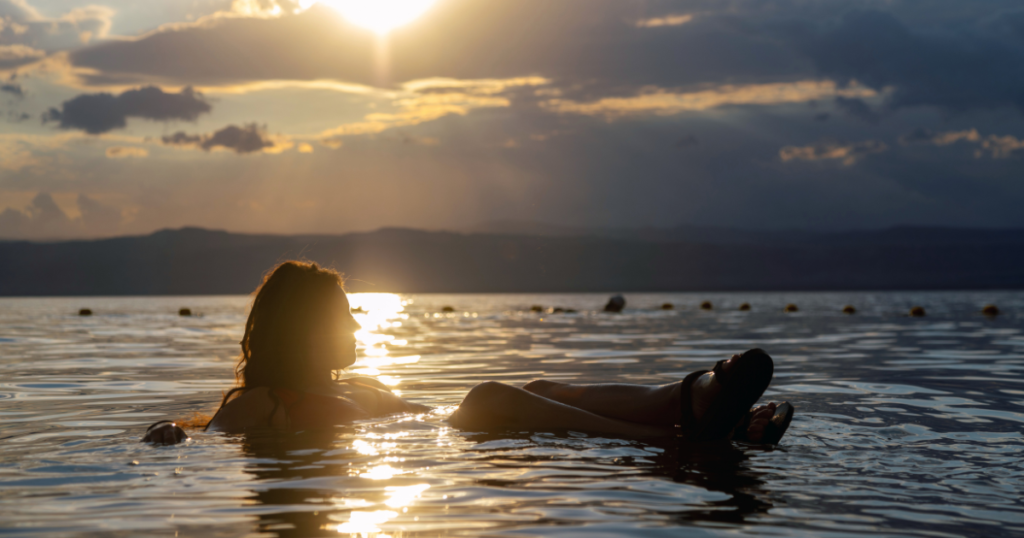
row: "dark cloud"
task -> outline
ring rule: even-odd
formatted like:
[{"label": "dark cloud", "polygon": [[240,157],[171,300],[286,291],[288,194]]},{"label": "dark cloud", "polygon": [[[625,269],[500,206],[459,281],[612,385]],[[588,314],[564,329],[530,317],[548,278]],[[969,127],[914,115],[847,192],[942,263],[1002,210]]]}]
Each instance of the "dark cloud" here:
[{"label": "dark cloud", "polygon": [[[382,79],[377,63],[377,37],[373,33],[350,24],[329,8],[318,5],[298,15],[270,19],[228,18],[212,23],[173,27],[135,40],[108,41],[70,53],[73,65],[98,70],[97,74],[84,80],[98,83],[155,78],[186,84],[220,84],[269,79],[311,80],[332,79],[375,85],[389,85],[429,77],[476,78],[501,78],[534,74],[567,81],[588,81],[605,89],[628,93],[644,85],[679,86],[723,79],[736,83],[782,77],[791,78],[810,72],[807,60],[795,56],[787,43],[773,35],[713,16],[701,17],[681,26],[638,28],[634,22],[657,14],[639,3],[610,0],[493,0],[452,0],[440,2],[416,22],[393,32],[388,39],[388,79]],[[670,3],[651,2],[666,7]]]},{"label": "dark cloud", "polygon": [[840,110],[844,111],[847,115],[869,123],[876,123],[880,120],[881,116],[867,104],[864,100],[857,98],[849,98],[840,96],[835,98],[835,104]]},{"label": "dark cloud", "polygon": [[184,132],[178,132],[171,135],[162,137],[162,142],[167,145],[195,146],[207,151],[220,147],[228,149],[240,154],[252,153],[275,147],[275,143],[268,137],[265,128],[253,123],[241,126],[231,125],[217,131],[210,135],[190,135]]},{"label": "dark cloud", "polygon": [[20,98],[24,96],[25,93],[23,88],[20,84],[14,83],[6,83],[1,85],[0,86],[0,92],[7,93],[15,96]]},{"label": "dark cloud", "polygon": [[936,133],[929,129],[922,127],[917,127],[907,134],[903,135],[899,138],[900,143],[904,145],[920,144],[931,143]]},{"label": "dark cloud", "polygon": [[699,145],[699,141],[695,135],[689,134],[683,136],[679,139],[678,139],[674,145],[674,147],[679,148],[689,148],[694,147]]},{"label": "dark cloud", "polygon": [[[420,20],[391,34],[386,79],[377,65],[376,35],[347,23],[331,9],[318,5],[302,13],[278,18],[228,18],[200,24],[175,26],[134,40],[109,41],[71,52],[71,64],[95,70],[86,82],[168,80],[183,84],[222,84],[271,79],[309,80],[331,79],[375,85],[389,85],[429,77],[498,78],[535,74],[551,78],[575,99],[630,94],[645,86],[676,88],[706,84],[738,84],[829,77],[842,84],[855,80],[879,91],[892,88],[887,104],[892,108],[926,105],[951,110],[1008,106],[1024,108],[1024,49],[1001,38],[988,37],[978,30],[986,10],[944,6],[944,12],[966,11],[963,22],[946,16],[940,28],[915,29],[889,12],[865,10],[849,11],[845,4],[830,2],[728,2],[623,2],[616,0],[451,0],[439,3]],[[685,24],[642,28],[636,22],[670,14],[681,15],[694,14]],[[875,122],[878,112],[854,101],[838,105],[857,118]],[[910,9],[898,2],[893,11]]]},{"label": "dark cloud", "polygon": [[795,38],[801,50],[813,60],[819,72],[843,82],[854,80],[880,91],[892,87],[892,92],[888,98],[888,107],[895,108],[927,105],[955,111],[1010,106],[1024,110],[1024,71],[1018,67],[1024,63],[1024,51],[999,41],[965,31],[924,34],[915,32],[891,14],[879,11],[855,11],[846,15],[836,27],[822,31],[807,26]]},{"label": "dark cloud", "polygon": [[51,108],[42,117],[44,123],[58,122],[61,128],[83,130],[91,134],[98,134],[125,127],[128,117],[136,117],[159,121],[180,120],[194,121],[199,115],[211,111],[210,106],[201,95],[188,86],[178,93],[167,93],[158,87],[148,86],[142,88],[126,91],[116,96],[109,93],[83,94],[63,103],[61,109]]}]

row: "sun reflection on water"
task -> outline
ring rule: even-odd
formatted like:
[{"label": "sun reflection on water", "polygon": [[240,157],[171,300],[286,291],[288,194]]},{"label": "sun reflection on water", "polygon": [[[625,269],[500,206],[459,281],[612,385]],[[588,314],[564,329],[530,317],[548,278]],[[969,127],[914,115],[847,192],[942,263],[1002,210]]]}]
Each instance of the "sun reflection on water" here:
[{"label": "sun reflection on water", "polygon": [[392,349],[406,346],[409,342],[384,333],[385,330],[401,327],[404,320],[408,319],[408,314],[404,311],[407,301],[397,294],[383,293],[361,293],[348,295],[353,314],[362,327],[355,335],[357,339],[361,357],[356,363],[352,373],[374,376],[387,385],[396,387],[401,381],[397,376],[382,376],[379,368],[396,365],[413,364],[419,361],[420,356],[416,355],[394,357],[390,354]]}]

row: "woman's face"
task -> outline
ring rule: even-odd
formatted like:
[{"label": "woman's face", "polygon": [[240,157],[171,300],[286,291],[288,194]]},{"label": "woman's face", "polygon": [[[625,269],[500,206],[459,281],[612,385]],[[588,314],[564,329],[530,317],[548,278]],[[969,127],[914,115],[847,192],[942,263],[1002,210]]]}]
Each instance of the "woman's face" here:
[{"label": "woman's face", "polygon": [[325,324],[316,331],[318,342],[314,342],[314,356],[318,359],[326,362],[325,366],[332,370],[345,369],[356,361],[356,338],[354,333],[361,327],[350,312],[350,306],[345,293],[339,286],[332,289],[333,296],[331,302],[332,306],[328,315],[324,317]]}]

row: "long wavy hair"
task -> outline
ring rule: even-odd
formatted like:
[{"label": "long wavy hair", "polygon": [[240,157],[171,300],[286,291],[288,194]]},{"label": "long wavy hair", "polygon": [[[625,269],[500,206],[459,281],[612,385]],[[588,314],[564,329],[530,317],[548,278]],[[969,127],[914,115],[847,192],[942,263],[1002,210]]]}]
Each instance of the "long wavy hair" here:
[{"label": "long wavy hair", "polygon": [[316,331],[321,330],[335,313],[338,289],[344,289],[342,276],[336,271],[319,267],[314,263],[287,261],[278,265],[268,272],[256,290],[241,342],[241,353],[234,371],[238,386],[227,393],[222,402],[222,407],[234,393],[257,387],[275,387],[301,390],[322,379],[322,368],[317,366],[313,346]]}]

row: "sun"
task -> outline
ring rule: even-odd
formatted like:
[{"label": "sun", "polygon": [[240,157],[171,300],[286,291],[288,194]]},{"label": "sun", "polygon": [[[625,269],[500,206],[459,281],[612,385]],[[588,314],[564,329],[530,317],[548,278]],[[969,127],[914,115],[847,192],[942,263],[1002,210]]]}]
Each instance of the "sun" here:
[{"label": "sun", "polygon": [[382,35],[387,33],[393,29],[411,22],[420,16],[434,4],[437,0],[320,0],[322,4],[332,7],[342,14],[345,18],[354,24],[362,26]]}]

